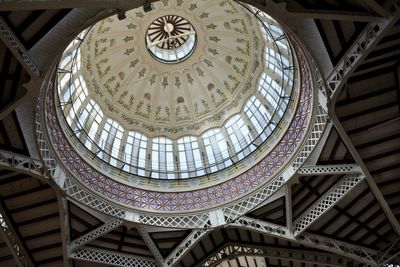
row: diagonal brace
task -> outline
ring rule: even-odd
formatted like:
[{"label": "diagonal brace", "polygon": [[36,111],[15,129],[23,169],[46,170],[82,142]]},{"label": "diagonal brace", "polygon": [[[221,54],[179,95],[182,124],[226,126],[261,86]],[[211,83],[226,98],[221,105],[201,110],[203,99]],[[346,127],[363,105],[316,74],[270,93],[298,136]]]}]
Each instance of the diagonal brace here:
[{"label": "diagonal brace", "polygon": [[341,199],[348,193],[358,185],[366,176],[362,174],[357,174],[355,175],[348,175],[343,178],[338,182],[327,192],[318,200],[307,210],[295,220],[294,225],[294,235],[296,236],[304,231],[312,224],[337,203]]},{"label": "diagonal brace", "polygon": [[110,221],[87,233],[82,236],[75,239],[75,240],[71,241],[69,248],[70,254],[75,250],[96,239],[108,233],[117,228],[123,224],[123,220],[121,219],[114,219]]}]

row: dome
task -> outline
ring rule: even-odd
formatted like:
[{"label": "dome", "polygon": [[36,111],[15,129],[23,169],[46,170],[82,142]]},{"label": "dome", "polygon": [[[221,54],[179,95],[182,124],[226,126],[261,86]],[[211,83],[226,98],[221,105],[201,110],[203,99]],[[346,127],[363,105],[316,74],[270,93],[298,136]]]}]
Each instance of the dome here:
[{"label": "dome", "polygon": [[[211,1],[189,1],[171,0],[154,3],[152,10],[134,9],[126,12],[124,20],[113,16],[104,19],[78,34],[65,49],[54,72],[56,84],[54,92],[52,82],[44,89],[45,109],[45,123],[52,152],[59,158],[60,166],[66,174],[63,189],[69,196],[93,203],[98,210],[136,222],[169,227],[198,228],[220,225],[227,218],[235,218],[255,207],[284,184],[302,164],[315,145],[321,132],[318,128],[325,123],[322,109],[316,109],[314,82],[310,69],[314,67],[294,37],[289,37],[278,23],[266,14],[250,6],[227,0]],[[209,109],[201,114],[195,112],[203,101]],[[159,115],[169,109],[168,120],[161,119]],[[179,120],[179,110],[184,111],[186,119]]]},{"label": "dome", "polygon": [[167,1],[156,3],[153,11],[133,10],[126,12],[126,19],[120,20],[115,16],[104,19],[83,32],[66,50],[58,68],[72,70],[72,77],[64,73],[59,74],[59,97],[62,104],[74,101],[73,105],[63,105],[63,112],[69,125],[83,145],[101,159],[126,172],[146,177],[165,179],[176,179],[196,177],[211,174],[236,164],[265,142],[283,118],[291,97],[295,77],[294,70],[289,67],[294,64],[290,47],[285,38],[276,43],[273,39],[283,34],[281,28],[263,24],[245,7],[232,1],[211,1]]}]

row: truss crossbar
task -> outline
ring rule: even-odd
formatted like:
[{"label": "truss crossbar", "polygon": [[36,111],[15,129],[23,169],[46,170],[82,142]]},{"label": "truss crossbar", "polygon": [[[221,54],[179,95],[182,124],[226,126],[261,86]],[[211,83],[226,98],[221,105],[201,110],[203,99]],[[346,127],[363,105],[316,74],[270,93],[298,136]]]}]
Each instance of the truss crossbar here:
[{"label": "truss crossbar", "polygon": [[198,243],[203,237],[205,235],[208,233],[208,230],[193,230],[172,252],[168,255],[164,262],[164,266],[167,267],[173,266],[176,263],[188,252],[192,249],[194,245]]},{"label": "truss crossbar", "polygon": [[29,157],[24,156],[17,154],[8,151],[0,150],[0,165],[12,170],[19,171],[37,176],[43,177],[44,176],[48,176],[40,160],[36,160]]},{"label": "truss crossbar", "polygon": [[91,262],[100,263],[108,265],[126,267],[158,267],[157,263],[153,259],[149,258],[141,257],[124,253],[115,252],[102,249],[86,247],[82,247],[72,252],[70,256],[71,258]]},{"label": "truss crossbar", "polygon": [[164,259],[156,245],[151,237],[142,224],[137,227],[137,229],[141,236],[153,255],[157,262],[160,266],[163,266],[164,260]]},{"label": "truss crossbar", "polygon": [[[0,36],[3,41],[22,65],[24,66],[27,71],[36,76],[40,76],[41,72],[39,68],[36,64],[31,58],[26,49],[10,28],[3,18],[0,17]],[[25,4],[28,5],[30,4]]]},{"label": "truss crossbar", "polygon": [[354,164],[340,164],[336,165],[323,165],[307,166],[303,166],[303,167],[299,169],[297,173],[301,175],[332,175],[357,173],[362,174],[361,168],[358,165]]},{"label": "truss crossbar", "polygon": [[279,248],[271,246],[257,246],[245,244],[233,243],[226,243],[223,247],[213,254],[202,263],[202,267],[212,267],[217,265],[225,260],[241,256],[259,256],[271,259],[284,260],[301,263],[310,264],[318,264],[331,267],[337,267],[348,266],[348,264],[354,264],[354,261],[342,257],[334,254],[309,251],[305,249],[297,249]]},{"label": "truss crossbar", "polygon": [[307,210],[295,220],[294,225],[294,232],[295,236],[296,236],[305,230],[331,208],[341,199],[349,192],[357,186],[365,177],[362,173],[357,175],[347,175],[337,183],[315,203]]},{"label": "truss crossbar", "polygon": [[12,227],[12,225],[9,221],[2,207],[0,207],[0,234],[3,238],[7,245],[9,247],[14,258],[20,267],[24,267],[33,266],[33,265],[24,247],[14,231]]},{"label": "truss crossbar", "polygon": [[380,254],[379,252],[371,249],[339,241],[329,238],[307,233],[302,233],[295,238],[294,236],[287,227],[266,222],[256,219],[243,216],[229,225],[244,229],[287,240],[308,247],[315,248],[329,252],[355,260],[359,262],[373,266],[377,266],[377,263],[375,259],[379,258]]},{"label": "truss crossbar", "polygon": [[72,241],[70,245],[70,251],[76,250],[80,247],[85,245],[90,242],[108,233],[117,228],[123,224],[123,220],[121,219],[114,219],[104,224],[84,235]]}]

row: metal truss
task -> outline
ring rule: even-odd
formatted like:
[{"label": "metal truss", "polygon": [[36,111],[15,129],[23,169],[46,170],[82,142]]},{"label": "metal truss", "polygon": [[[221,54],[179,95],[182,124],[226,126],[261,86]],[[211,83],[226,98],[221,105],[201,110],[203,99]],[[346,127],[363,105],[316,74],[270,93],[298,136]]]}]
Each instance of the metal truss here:
[{"label": "metal truss", "polygon": [[153,255],[157,262],[160,266],[163,266],[164,262],[164,259],[159,250],[155,244],[153,240],[143,225],[139,225],[136,227],[141,236]]},{"label": "metal truss", "polygon": [[164,264],[163,266],[168,267],[172,266],[176,263],[188,252],[192,249],[194,245],[198,243],[208,232],[208,230],[193,230],[165,259]]},{"label": "metal truss", "polygon": [[305,144],[303,148],[292,164],[293,168],[297,169],[301,167],[313,151],[315,147],[318,143],[322,134],[323,134],[328,119],[328,115],[325,111],[324,107],[321,105],[319,105],[315,108],[317,109],[317,113],[315,117],[311,131]]},{"label": "metal truss", "polygon": [[0,150],[0,166],[17,171],[22,172],[41,178],[49,176],[45,169],[41,161],[33,159],[32,158],[13,153],[8,151]]},{"label": "metal truss", "polygon": [[348,175],[343,178],[337,183],[316,202],[294,221],[294,232],[295,236],[299,235],[331,208],[341,199],[349,192],[357,186],[366,176],[362,174],[355,175]]},{"label": "metal truss", "polygon": [[[384,266],[390,263],[396,259],[396,257],[400,258],[400,238],[394,240],[385,247],[379,251],[382,252],[382,256],[380,257],[378,261],[381,266]],[[394,253],[391,257],[387,258],[384,258],[393,251],[394,251]],[[400,262],[399,258],[397,262]]]},{"label": "metal truss", "polygon": [[71,242],[69,247],[70,251],[73,251],[102,236],[108,233],[117,228],[123,224],[123,220],[121,219],[114,219],[104,224],[84,235],[72,241]]},{"label": "metal truss", "polygon": [[24,47],[20,41],[9,27],[7,23],[0,16],[0,36],[3,41],[22,65],[24,66],[26,70],[35,76],[41,76],[41,70],[31,58],[25,47]]},{"label": "metal truss", "polygon": [[64,267],[70,267],[71,265],[70,259],[69,256],[68,245],[70,242],[70,215],[68,207],[68,202],[67,198],[66,198],[60,194],[57,194],[57,198],[58,202],[60,219],[62,245],[63,257],[63,263]]},{"label": "metal truss", "polygon": [[318,175],[328,175],[349,174],[354,174],[356,173],[361,174],[363,173],[360,167],[356,164],[340,164],[336,165],[321,165],[307,166],[309,165],[304,166],[296,172],[300,175],[311,175],[309,176]]},{"label": "metal truss", "polygon": [[334,106],[335,100],[345,83],[361,62],[375,47],[383,37],[386,32],[396,23],[399,17],[400,13],[398,8],[395,14],[386,19],[382,19],[369,23],[367,26],[358,37],[351,48],[347,51],[345,55],[337,64],[332,72],[327,78],[327,82],[330,98],[334,101],[331,101],[331,106]]},{"label": "metal truss", "polygon": [[0,205],[0,234],[3,238],[7,245],[10,249],[13,256],[19,266],[22,267],[34,266],[25,248],[14,229],[12,224],[9,219],[2,205]]},{"label": "metal truss", "polygon": [[[308,247],[315,248],[332,253],[352,259],[359,262],[373,266],[378,266],[377,259],[381,258],[381,253],[378,251],[363,247],[320,236],[307,233],[303,233],[295,237],[287,227],[266,222],[260,220],[247,217],[243,217],[229,225],[248,230],[283,239]],[[386,260],[394,255],[387,255],[385,258]]]},{"label": "metal truss", "polygon": [[213,267],[224,261],[241,256],[257,256],[271,259],[286,260],[294,262],[309,264],[319,264],[324,266],[335,267],[348,266],[348,264],[354,264],[354,261],[350,259],[345,259],[342,257],[334,254],[311,251],[304,249],[299,249],[277,248],[278,247],[264,245],[260,246],[236,243],[228,243],[210,256],[206,260],[202,262],[201,266],[206,267]]},{"label": "metal truss", "polygon": [[[45,100],[43,99],[45,98],[39,97],[37,102],[36,109],[35,123],[36,129],[36,139],[38,148],[45,167],[47,168],[48,173],[50,177],[54,177],[55,172],[58,164],[54,157],[53,158],[52,152],[47,142],[46,130],[43,127],[42,118],[41,113],[45,113],[44,107],[44,103],[41,102]],[[52,87],[52,81],[48,81],[48,87]],[[43,94],[44,87],[41,90],[41,94]],[[42,81],[45,82],[47,81]]]},{"label": "metal truss", "polygon": [[137,256],[124,253],[121,253],[102,249],[87,247],[81,247],[71,253],[70,258],[91,262],[106,264],[115,266],[128,267],[159,267],[154,259],[142,257]]}]

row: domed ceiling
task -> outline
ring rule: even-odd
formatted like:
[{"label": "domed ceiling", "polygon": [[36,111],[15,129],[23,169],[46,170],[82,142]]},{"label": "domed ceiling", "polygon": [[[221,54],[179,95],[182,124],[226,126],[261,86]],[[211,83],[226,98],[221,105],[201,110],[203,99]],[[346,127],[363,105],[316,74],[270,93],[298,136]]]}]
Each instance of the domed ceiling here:
[{"label": "domed ceiling", "polygon": [[[282,186],[296,172],[317,142],[323,122],[310,128],[324,109],[317,109],[313,80],[307,56],[294,39],[287,37],[279,24],[264,13],[229,0],[180,1],[181,0],[155,2],[152,11],[146,13],[140,8],[126,12],[126,19],[120,20],[115,16],[100,21],[88,30],[84,30],[70,43],[53,69],[58,75],[57,89],[49,85],[43,89],[39,113],[43,120],[47,134],[43,135],[39,121],[38,132],[49,142],[39,144],[44,157],[50,157],[49,164],[54,167],[52,156],[59,157],[60,167],[66,172],[62,190],[80,201],[94,203],[96,209],[121,217],[121,212],[130,211],[128,220],[147,224],[180,227],[202,228],[217,217],[235,218],[254,208]],[[164,212],[175,215],[164,217]]]},{"label": "domed ceiling", "polygon": [[[207,128],[221,126],[228,117],[240,111],[248,97],[254,93],[256,80],[263,68],[261,62],[263,46],[259,44],[263,39],[256,18],[232,1],[222,0],[188,1],[172,0],[153,3],[155,11],[133,10],[126,12],[126,19],[118,20],[116,16],[103,20],[92,27],[81,46],[83,72],[88,88],[89,94],[102,108],[106,115],[118,121],[126,129],[139,131],[149,136],[163,135],[174,139],[184,135],[199,135]],[[162,49],[170,45],[177,47],[187,45],[188,40],[192,41],[188,51],[181,52],[182,58],[173,62],[160,62],[150,48]],[[162,41],[162,34],[179,35],[171,44]]]}]

